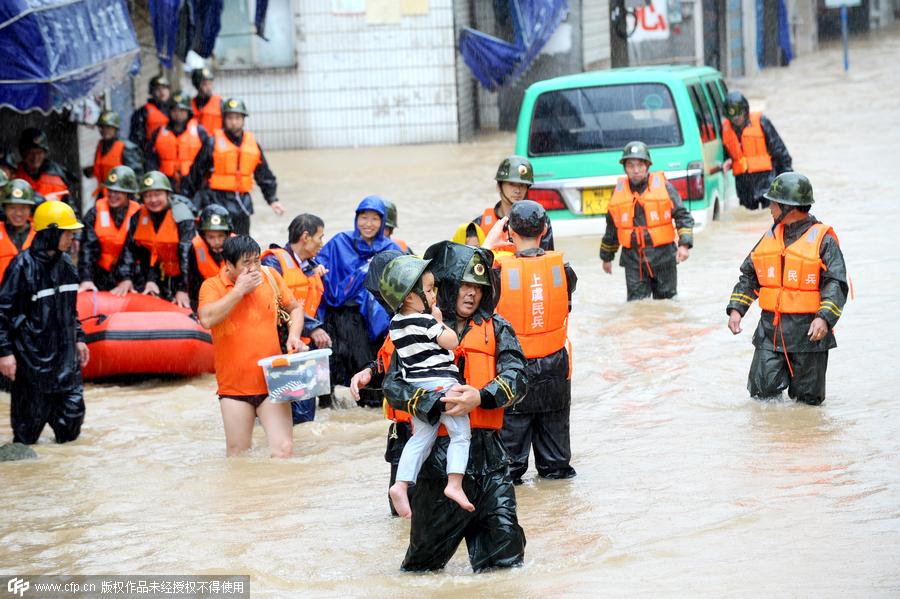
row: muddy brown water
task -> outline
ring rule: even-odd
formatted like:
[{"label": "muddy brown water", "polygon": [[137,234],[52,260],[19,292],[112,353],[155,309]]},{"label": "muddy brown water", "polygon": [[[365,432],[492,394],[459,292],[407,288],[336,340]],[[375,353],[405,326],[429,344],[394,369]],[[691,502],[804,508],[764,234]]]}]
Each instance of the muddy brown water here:
[{"label": "muddy brown water", "polygon": [[[35,461],[0,464],[0,573],[131,574],[250,574],[253,596],[526,596],[593,595],[898,597],[900,591],[900,420],[897,415],[898,347],[896,235],[891,231],[900,187],[898,114],[900,29],[852,43],[851,73],[843,74],[838,47],[801,58],[791,67],[737,83],[774,121],[794,156],[796,169],[812,177],[818,217],[837,228],[855,286],[857,298],[846,307],[829,367],[828,398],[822,408],[751,401],[744,390],[758,308],[752,309],[738,338],[727,332],[724,307],[743,258],[769,221],[768,214],[733,210],[698,235],[690,260],[680,267],[678,301],[626,303],[621,268],[608,277],[599,269],[597,236],[558,240],[580,277],[570,329],[575,359],[572,417],[575,480],[546,482],[531,477],[517,491],[520,519],[528,538],[525,568],[473,576],[463,546],[442,574],[405,576],[397,571],[407,544],[408,523],[389,518],[385,497],[388,469],[382,457],[387,426],[378,412],[360,409],[320,411],[315,422],[295,427],[295,458],[284,461],[267,459],[261,429],[250,456],[227,460],[213,377],[122,386],[87,385],[87,421],[78,442],[57,447],[46,430]],[[367,193],[380,193],[400,205],[399,235],[420,251],[495,200],[491,179],[497,161],[512,148],[513,137],[498,133],[468,144],[271,153],[282,199],[293,213],[310,210],[326,218],[327,234],[350,228],[354,204]],[[262,242],[279,241],[289,219],[278,219],[259,203],[252,230]],[[10,440],[8,395],[0,395],[0,442]]]}]

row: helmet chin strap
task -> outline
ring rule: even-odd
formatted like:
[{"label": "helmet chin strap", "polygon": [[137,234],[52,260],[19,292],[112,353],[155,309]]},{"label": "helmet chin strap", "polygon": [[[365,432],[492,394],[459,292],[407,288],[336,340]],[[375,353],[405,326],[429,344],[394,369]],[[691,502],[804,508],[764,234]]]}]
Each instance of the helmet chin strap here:
[{"label": "helmet chin strap", "polygon": [[777,203],[781,208],[781,214],[775,219],[772,228],[773,233],[775,229],[794,208],[794,206],[784,205],[786,204]]},{"label": "helmet chin strap", "polygon": [[423,289],[419,288],[414,291],[423,302],[424,308],[421,314],[431,314],[432,308]]}]

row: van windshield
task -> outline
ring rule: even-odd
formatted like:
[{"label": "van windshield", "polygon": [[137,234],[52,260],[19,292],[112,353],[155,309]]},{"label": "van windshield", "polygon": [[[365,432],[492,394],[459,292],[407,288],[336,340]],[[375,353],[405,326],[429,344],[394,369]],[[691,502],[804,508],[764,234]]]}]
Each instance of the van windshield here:
[{"label": "van windshield", "polygon": [[579,153],[622,149],[629,141],[642,141],[651,147],[682,145],[680,126],[670,91],[664,84],[644,83],[571,89],[542,93],[535,103],[529,138],[529,155],[534,156]]}]

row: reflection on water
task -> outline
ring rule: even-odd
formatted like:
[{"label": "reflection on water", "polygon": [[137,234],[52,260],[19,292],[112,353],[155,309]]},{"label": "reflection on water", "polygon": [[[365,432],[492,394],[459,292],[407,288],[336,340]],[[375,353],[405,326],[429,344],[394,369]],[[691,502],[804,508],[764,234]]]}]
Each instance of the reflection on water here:
[{"label": "reflection on water", "polygon": [[[261,428],[250,456],[227,461],[213,378],[87,387],[87,423],[77,443],[56,447],[45,432],[36,461],[0,464],[0,572],[250,574],[254,596],[320,595],[428,596],[691,595],[900,596],[899,420],[896,415],[896,342],[900,328],[893,316],[900,264],[888,260],[890,232],[873,217],[892,214],[900,178],[894,164],[900,137],[895,122],[900,38],[896,35],[855,44],[852,74],[841,75],[839,51],[832,49],[743,84],[752,102],[762,101],[795,157],[795,168],[811,176],[817,199],[815,214],[837,229],[859,297],[846,309],[829,366],[828,399],[821,409],[779,400],[764,403],[748,400],[745,385],[758,309],[750,310],[743,334],[734,338],[726,329],[724,307],[742,260],[769,222],[767,213],[732,212],[697,236],[697,248],[679,270],[679,296],[675,301],[626,303],[622,270],[605,276],[597,258],[598,237],[559,240],[580,279],[571,326],[575,363],[572,416],[574,464],[580,476],[571,481],[541,481],[529,474],[517,493],[528,542],[525,569],[471,576],[463,548],[440,575],[399,575],[409,524],[387,516],[387,467],[382,457],[387,426],[377,410],[320,410],[316,421],[295,428],[295,457],[285,461],[268,460]],[[462,145],[279,153],[268,156],[280,180],[280,196],[293,212],[310,211],[325,217],[327,234],[350,227],[356,201],[372,192],[392,198],[400,207],[398,235],[420,251],[494,200],[493,171],[514,140],[505,133]],[[264,244],[282,240],[287,223],[263,209],[254,218],[253,231]],[[10,440],[8,395],[0,397],[0,439]],[[435,221],[436,204],[448,217]]]}]

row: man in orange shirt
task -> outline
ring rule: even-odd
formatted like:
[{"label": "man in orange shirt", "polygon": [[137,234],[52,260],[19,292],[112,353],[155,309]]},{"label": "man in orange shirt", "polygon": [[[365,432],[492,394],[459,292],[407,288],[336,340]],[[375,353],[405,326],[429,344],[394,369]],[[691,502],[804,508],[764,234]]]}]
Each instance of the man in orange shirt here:
[{"label": "man in orange shirt", "polygon": [[212,331],[218,392],[225,431],[228,457],[236,456],[251,447],[254,419],[258,416],[266,433],[272,457],[291,458],[293,450],[291,404],[266,401],[268,393],[262,368],[257,364],[259,359],[281,354],[277,328],[277,310],[279,302],[291,314],[292,322],[287,341],[287,351],[307,351],[307,346],[299,339],[304,319],[302,304],[298,303],[277,271],[268,268],[268,275],[261,270],[259,245],[250,236],[240,235],[226,239],[223,250],[224,267],[217,276],[206,280],[200,288],[198,316],[202,325]]}]

